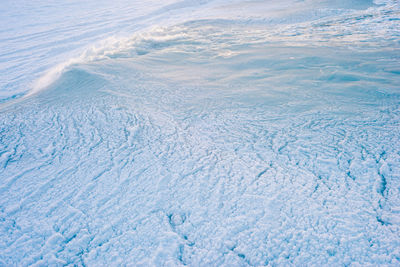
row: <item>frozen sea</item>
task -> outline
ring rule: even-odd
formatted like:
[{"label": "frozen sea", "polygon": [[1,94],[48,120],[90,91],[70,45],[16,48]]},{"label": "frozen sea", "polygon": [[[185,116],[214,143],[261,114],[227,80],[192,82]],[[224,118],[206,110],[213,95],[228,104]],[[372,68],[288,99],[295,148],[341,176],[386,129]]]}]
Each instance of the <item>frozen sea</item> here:
[{"label": "frozen sea", "polygon": [[400,266],[400,3],[396,0],[272,0],[268,1],[224,0],[113,0],[62,1],[40,0],[3,0],[0,9],[0,266],[362,266]]}]

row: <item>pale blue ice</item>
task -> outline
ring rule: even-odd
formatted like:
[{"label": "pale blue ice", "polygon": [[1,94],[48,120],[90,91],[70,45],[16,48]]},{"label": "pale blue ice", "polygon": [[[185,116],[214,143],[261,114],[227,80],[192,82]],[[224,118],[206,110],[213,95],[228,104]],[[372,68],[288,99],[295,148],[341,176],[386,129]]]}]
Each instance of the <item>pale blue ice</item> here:
[{"label": "pale blue ice", "polygon": [[237,0],[95,1],[5,0],[0,6],[0,185],[0,266],[367,266],[400,266],[400,3],[394,0],[366,1],[323,0],[241,1]]}]

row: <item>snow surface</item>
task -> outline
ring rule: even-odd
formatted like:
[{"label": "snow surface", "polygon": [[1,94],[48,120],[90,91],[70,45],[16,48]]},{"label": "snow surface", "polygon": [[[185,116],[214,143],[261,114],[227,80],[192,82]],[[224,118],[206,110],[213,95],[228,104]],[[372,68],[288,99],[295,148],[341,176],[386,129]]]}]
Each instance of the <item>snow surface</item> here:
[{"label": "snow surface", "polygon": [[7,1],[0,8],[0,64],[0,266],[52,265],[105,266],[126,265],[159,266],[211,266],[370,265],[399,266],[400,262],[400,9],[398,1],[222,1],[84,1],[55,2],[54,1]]}]

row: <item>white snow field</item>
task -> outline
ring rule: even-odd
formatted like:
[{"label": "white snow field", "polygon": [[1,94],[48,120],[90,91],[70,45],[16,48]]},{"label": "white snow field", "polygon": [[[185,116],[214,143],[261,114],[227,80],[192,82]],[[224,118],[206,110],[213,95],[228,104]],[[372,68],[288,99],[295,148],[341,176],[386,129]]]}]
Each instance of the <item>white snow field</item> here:
[{"label": "white snow field", "polygon": [[398,1],[336,0],[231,1],[221,0],[143,1],[96,1],[4,0],[0,6],[0,234],[0,266],[356,266],[400,266],[400,5]]}]

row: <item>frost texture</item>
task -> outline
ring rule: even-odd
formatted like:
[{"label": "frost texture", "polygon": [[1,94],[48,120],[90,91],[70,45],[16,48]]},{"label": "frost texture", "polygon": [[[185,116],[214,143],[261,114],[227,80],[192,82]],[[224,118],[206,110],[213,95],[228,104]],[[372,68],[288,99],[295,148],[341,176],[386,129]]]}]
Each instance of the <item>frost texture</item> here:
[{"label": "frost texture", "polygon": [[[154,21],[162,21],[163,14],[176,12],[181,15],[172,26],[157,27],[128,37],[109,40],[56,67],[45,78],[44,90],[15,102],[4,102],[0,112],[0,260],[0,265],[90,265],[194,266],[333,265],[400,265],[400,260],[400,77],[398,28],[395,23],[399,13],[397,3],[388,1],[379,6],[366,1],[352,1],[353,7],[344,1],[310,1],[293,3],[293,11],[281,13],[288,1],[268,5],[260,1],[182,1],[153,11]],[[194,20],[188,21],[181,9],[192,12]],[[272,10],[268,17],[260,17],[265,10]],[[242,10],[249,11],[244,18]]]}]

